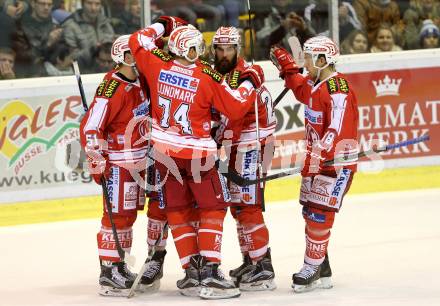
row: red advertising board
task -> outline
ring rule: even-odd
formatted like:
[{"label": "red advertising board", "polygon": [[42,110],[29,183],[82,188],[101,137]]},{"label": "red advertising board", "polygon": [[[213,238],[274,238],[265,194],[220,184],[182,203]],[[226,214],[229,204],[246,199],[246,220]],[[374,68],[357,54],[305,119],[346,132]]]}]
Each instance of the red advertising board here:
[{"label": "red advertising board", "polygon": [[[373,139],[389,144],[399,142],[429,134],[430,141],[390,151],[382,154],[385,160],[394,159],[422,157],[440,157],[440,140],[436,135],[440,134],[440,94],[438,78],[440,74],[440,67],[401,69],[382,71],[350,73],[346,75],[358,98],[359,110],[359,135],[358,139],[361,149],[366,150]],[[278,131],[278,143],[272,168],[278,168],[281,164],[286,168],[286,160],[290,159],[293,163],[300,148],[298,141],[304,138],[303,123],[303,107],[300,108],[301,115],[296,118],[302,120],[302,128],[298,129],[301,124],[297,123],[296,128],[292,126]],[[290,113],[293,113],[292,103],[298,103],[291,99],[283,103],[283,107],[290,107]],[[276,116],[282,120],[286,121],[285,114],[279,111]],[[283,163],[280,162],[283,156]]]}]

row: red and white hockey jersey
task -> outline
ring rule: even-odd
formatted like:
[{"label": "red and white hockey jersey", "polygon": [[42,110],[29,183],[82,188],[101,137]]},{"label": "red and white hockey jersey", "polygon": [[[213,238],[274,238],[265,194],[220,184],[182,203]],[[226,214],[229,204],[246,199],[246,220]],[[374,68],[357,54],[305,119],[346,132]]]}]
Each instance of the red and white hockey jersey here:
[{"label": "red and white hockey jersey", "polygon": [[[222,115],[220,121],[220,125],[216,132],[215,139],[220,144],[224,136],[225,131],[233,131],[232,144],[244,144],[255,143],[256,137],[256,130],[255,107],[251,107],[246,115],[236,120],[232,120],[226,116]],[[257,96],[260,137],[260,141],[264,142],[267,137],[274,134],[276,126],[276,119],[272,102],[272,97],[267,89],[263,84],[257,91]],[[236,67],[229,73],[228,82],[231,88],[237,87],[240,74],[249,66],[242,58],[238,58]]]},{"label": "red and white hockey jersey", "polygon": [[[335,158],[345,157],[358,152],[357,140],[358,120],[358,111],[357,100],[349,82],[348,82],[343,74],[335,72],[326,79],[316,84],[313,81],[310,77],[305,77],[299,74],[287,75],[285,79],[286,87],[292,89],[297,99],[305,105],[305,126],[306,132],[307,150],[311,151],[313,146],[318,144],[325,149],[320,154],[327,160],[331,160]],[[339,162],[338,165],[356,172],[356,167],[357,161]],[[309,154],[304,163],[305,170],[310,164],[310,157]],[[335,170],[333,166],[327,166],[322,169],[323,172]]]},{"label": "red and white hockey jersey", "polygon": [[211,127],[211,105],[219,111],[234,119],[242,117],[252,105],[256,92],[249,81],[243,82],[241,86],[235,89],[230,88],[222,75],[208,67],[194,63],[185,67],[173,59],[173,57],[156,47],[154,41],[164,33],[164,27],[157,23],[131,35],[129,44],[136,61],[139,72],[144,75],[150,88],[151,102],[151,111],[153,122],[152,138],[155,148],[174,157],[187,159],[204,157],[217,152],[217,145],[210,135]]},{"label": "red and white hockey jersey", "polygon": [[81,146],[102,150],[104,154],[111,163],[119,165],[127,163],[133,163],[145,159],[147,142],[146,142],[148,106],[148,99],[145,84],[141,84],[140,78],[133,82],[131,82],[122,75],[115,71],[111,71],[105,75],[103,80],[98,87],[92,103],[88,111],[81,122],[80,129]]}]

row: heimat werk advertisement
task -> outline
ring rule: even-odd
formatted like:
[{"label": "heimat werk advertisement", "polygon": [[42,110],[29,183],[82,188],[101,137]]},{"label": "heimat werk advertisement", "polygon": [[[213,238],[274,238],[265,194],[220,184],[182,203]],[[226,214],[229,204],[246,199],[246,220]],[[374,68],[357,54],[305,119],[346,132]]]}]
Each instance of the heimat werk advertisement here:
[{"label": "heimat werk advertisement", "polygon": [[[54,194],[49,191],[56,187],[64,187],[74,190],[91,183],[90,175],[85,172],[72,171],[64,165],[66,144],[79,137],[79,118],[83,111],[80,98],[72,88],[68,91],[72,95],[57,95],[51,94],[53,87],[45,87],[46,95],[41,93],[35,97],[28,93],[20,98],[20,90],[15,89],[14,99],[0,98],[0,190],[12,192],[15,196],[1,197],[0,202],[20,201],[21,191],[40,190],[44,189],[44,198],[54,198],[62,196],[64,192]],[[416,157],[431,157],[440,155],[440,140],[433,136],[440,134],[440,93],[435,76],[440,75],[440,68],[413,68],[409,69],[354,73],[347,75],[357,95],[359,106],[359,141],[361,149],[366,149],[371,139],[378,139],[388,143],[394,143],[422,136],[427,134],[432,135],[430,141],[390,151],[383,155],[384,159],[402,159],[406,162]],[[274,111],[278,121],[277,130],[277,145],[273,162],[273,168],[279,167],[281,160],[295,162],[295,158],[301,147],[300,143],[304,136],[304,108],[298,103],[293,101],[289,94]],[[88,86],[89,102],[94,88],[99,84],[100,78],[98,77]],[[269,83],[269,89],[276,87],[276,92],[281,92],[283,84],[279,81]],[[273,100],[277,94],[272,93]]]}]

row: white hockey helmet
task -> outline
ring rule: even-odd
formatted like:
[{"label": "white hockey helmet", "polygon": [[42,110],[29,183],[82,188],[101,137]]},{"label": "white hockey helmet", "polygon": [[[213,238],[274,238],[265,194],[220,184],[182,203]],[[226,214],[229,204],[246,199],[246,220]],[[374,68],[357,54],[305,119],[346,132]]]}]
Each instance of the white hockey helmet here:
[{"label": "white hockey helmet", "polygon": [[[205,45],[202,33],[193,26],[191,25],[187,25],[178,27],[172,31],[169,37],[168,46],[169,51],[178,56],[183,57],[188,61],[193,62],[201,55],[205,52]],[[193,46],[197,54],[197,57],[193,59],[188,58],[188,53]]]},{"label": "white hockey helmet", "polygon": [[133,66],[136,64],[129,64],[125,63],[124,59],[125,57],[125,52],[130,52],[129,43],[128,45],[129,41],[130,35],[122,35],[117,38],[114,42],[112,46],[111,52],[111,56],[113,60],[116,64],[121,64],[121,63],[128,66]]},{"label": "white hockey helmet", "polygon": [[237,53],[239,53],[241,45],[241,36],[237,28],[230,26],[232,27],[225,27],[221,26],[223,27],[218,28],[212,40],[212,48],[214,49],[216,45],[221,44],[232,45],[236,45],[237,47]]},{"label": "white hockey helmet", "polygon": [[[304,44],[304,53],[312,56],[313,63],[315,68],[322,69],[326,67],[331,64],[335,64],[340,54],[339,49],[335,43],[329,38],[324,36],[318,36],[308,39]],[[327,63],[324,67],[317,67],[316,62],[319,56],[320,55],[324,55]]]}]

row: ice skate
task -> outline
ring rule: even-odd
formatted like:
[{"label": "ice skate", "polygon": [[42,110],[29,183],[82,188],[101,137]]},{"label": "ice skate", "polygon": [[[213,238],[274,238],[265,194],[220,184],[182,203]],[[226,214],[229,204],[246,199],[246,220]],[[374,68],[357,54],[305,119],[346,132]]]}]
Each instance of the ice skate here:
[{"label": "ice skate", "polygon": [[182,279],[177,281],[177,286],[181,294],[185,296],[199,296],[200,292],[200,287],[199,266],[200,256],[199,255],[191,257],[189,265],[185,270],[185,277]]},{"label": "ice skate", "polygon": [[240,290],[245,291],[259,291],[272,290],[276,289],[276,285],[274,281],[275,275],[271,260],[270,249],[268,249],[267,254],[252,267],[255,267],[248,272],[243,274],[239,283]]},{"label": "ice skate", "polygon": [[330,289],[333,287],[331,278],[332,274],[332,272],[329,261],[328,255],[327,253],[323,262],[320,266],[320,283],[319,288],[326,289]]},{"label": "ice skate", "polygon": [[237,286],[239,285],[242,275],[251,272],[254,268],[255,270],[255,266],[252,265],[252,261],[249,255],[247,254],[243,256],[243,263],[238,267],[234,269],[229,271],[229,275],[231,279],[235,284]]},{"label": "ice skate", "polygon": [[219,268],[219,264],[217,263],[207,262],[205,258],[202,258],[200,269],[201,288],[200,295],[201,299],[224,299],[238,297],[241,295],[240,290],[234,285],[233,281],[225,279],[225,278],[222,272]]},{"label": "ice skate", "polygon": [[147,267],[140,281],[138,291],[146,293],[152,293],[158,291],[160,287],[160,280],[163,276],[163,269],[164,259],[166,254],[166,250],[162,250],[160,251],[156,251],[153,255],[150,261],[147,263]]},{"label": "ice skate", "polygon": [[117,262],[101,261],[101,272],[99,280],[100,287],[99,294],[105,296],[127,296],[128,293],[137,275],[129,271],[127,266],[125,262]]}]

